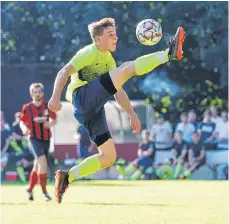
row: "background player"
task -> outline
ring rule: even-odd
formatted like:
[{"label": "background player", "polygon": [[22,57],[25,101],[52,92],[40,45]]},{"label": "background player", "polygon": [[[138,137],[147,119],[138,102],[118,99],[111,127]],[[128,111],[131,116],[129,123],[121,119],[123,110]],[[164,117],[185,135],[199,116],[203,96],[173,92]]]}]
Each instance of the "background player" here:
[{"label": "background player", "polygon": [[[44,87],[42,83],[32,83],[29,89],[32,101],[24,105],[22,109],[20,119],[21,123],[21,127],[24,134],[28,135],[29,139],[29,147],[34,157],[34,164],[33,169],[30,174],[29,185],[27,189],[29,200],[33,200],[33,189],[37,182],[39,182],[46,201],[52,200],[47,191],[46,187],[47,185],[47,160],[49,148],[50,144],[51,132],[50,128],[56,124],[56,113],[49,110],[48,107],[48,103],[44,99]],[[52,121],[49,121],[51,117]]]},{"label": "background player", "polygon": [[68,87],[66,98],[72,102],[75,110],[74,115],[77,120],[88,130],[90,137],[98,147],[99,153],[88,158],[78,165],[74,167],[69,171],[57,171],[55,187],[55,193],[58,204],[62,201],[62,196],[69,183],[76,179],[96,172],[104,168],[111,166],[116,160],[116,153],[115,146],[110,134],[107,124],[105,116],[104,104],[114,95],[116,100],[128,115],[130,119],[130,124],[135,133],[139,133],[141,129],[141,124],[130,103],[128,96],[122,88],[123,84],[130,78],[136,75],[143,75],[150,72],[156,67],[167,62],[169,60],[180,60],[182,57],[182,45],[184,41],[184,32],[183,28],[179,27],[168,49],[164,51],[158,52],[140,57],[133,61],[126,62],[116,69],[116,64],[110,52],[115,52],[118,38],[116,32],[116,25],[114,19],[110,18],[105,18],[101,20],[93,23],[88,26],[93,43],[78,51],[71,61],[60,70],[55,81],[53,93],[49,103],[49,109],[57,113],[61,108],[61,104],[60,100],[63,89],[66,84],[69,77],[71,76],[71,82]]},{"label": "background player", "polygon": [[138,153],[137,151],[138,158],[136,159],[124,168],[123,167],[118,165],[116,168],[120,175],[125,176],[131,173],[133,173],[133,175],[129,178],[132,180],[139,180],[144,172],[148,167],[152,166],[155,158],[155,151],[154,142],[150,141],[149,136],[150,138],[150,134],[149,131],[145,129],[141,132],[142,140],[139,144],[138,147]]}]

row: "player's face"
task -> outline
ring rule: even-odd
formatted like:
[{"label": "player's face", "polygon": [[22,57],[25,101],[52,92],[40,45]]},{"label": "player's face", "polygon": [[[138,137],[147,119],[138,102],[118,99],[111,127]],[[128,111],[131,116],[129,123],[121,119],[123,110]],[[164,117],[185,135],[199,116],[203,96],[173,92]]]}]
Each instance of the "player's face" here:
[{"label": "player's face", "polygon": [[111,52],[114,52],[116,49],[118,37],[117,38],[116,28],[111,26],[106,28],[101,36],[99,36],[99,40],[102,47],[107,50]]},{"label": "player's face", "polygon": [[42,89],[38,87],[39,88],[34,88],[32,92],[31,96],[33,100],[38,102],[43,100],[44,94],[44,93]]},{"label": "player's face", "polygon": [[206,112],[204,119],[205,117],[205,119],[207,122],[210,121],[211,117],[211,115],[207,113]]},{"label": "player's face", "polygon": [[144,141],[148,141],[149,137],[149,132],[145,131],[143,131],[142,134],[142,140]]}]

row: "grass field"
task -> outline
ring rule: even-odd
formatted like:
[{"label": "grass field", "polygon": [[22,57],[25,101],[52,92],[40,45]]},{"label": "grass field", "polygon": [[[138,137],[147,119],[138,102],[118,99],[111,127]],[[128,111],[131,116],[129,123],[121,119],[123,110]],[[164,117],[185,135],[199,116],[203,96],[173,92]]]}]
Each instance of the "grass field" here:
[{"label": "grass field", "polygon": [[[57,204],[54,200],[50,202],[44,202],[41,192],[40,187],[37,185],[34,191],[35,201],[31,202],[27,201],[27,196],[25,192],[25,186],[13,185],[2,185],[1,194],[1,205],[2,215],[1,220],[3,224],[102,224],[226,224],[228,220],[228,181],[221,182],[211,181],[140,181],[136,182],[114,181],[92,181],[90,182],[77,182],[68,189],[61,204]],[[53,185],[49,185],[48,190],[53,195]]]}]

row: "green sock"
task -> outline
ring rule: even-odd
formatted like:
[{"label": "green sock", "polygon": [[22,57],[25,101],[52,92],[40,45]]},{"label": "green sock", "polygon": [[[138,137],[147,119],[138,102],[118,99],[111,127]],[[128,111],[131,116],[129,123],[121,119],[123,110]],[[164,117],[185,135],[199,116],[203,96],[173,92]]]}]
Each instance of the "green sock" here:
[{"label": "green sock", "polygon": [[176,167],[175,174],[174,175],[174,179],[177,179],[183,168],[183,165],[180,163],[178,163]]},{"label": "green sock", "polygon": [[15,140],[11,140],[10,142],[10,146],[17,152],[21,152],[22,150],[21,149]]},{"label": "green sock", "polygon": [[21,142],[24,149],[27,149],[28,148],[28,144],[26,140],[22,140]]},{"label": "green sock", "polygon": [[161,168],[157,168],[156,171],[156,175],[161,179],[163,179],[163,172],[159,169]]},{"label": "green sock", "polygon": [[71,182],[76,179],[78,179],[82,177],[87,176],[96,172],[100,170],[101,168],[101,163],[98,157],[98,155],[95,155],[91,156],[82,161],[80,164],[73,167],[69,170],[69,179],[68,177],[69,182]]},{"label": "green sock", "polygon": [[138,170],[135,171],[131,177],[131,180],[139,180],[142,174],[142,171],[138,169]]},{"label": "green sock", "polygon": [[140,57],[135,60],[135,64],[136,72],[137,75],[142,75],[146,74],[150,72],[155,68],[160,65],[165,63],[169,60],[168,55],[168,53],[169,49],[164,50],[166,51],[162,51],[146,55]]},{"label": "green sock", "polygon": [[174,174],[173,171],[172,167],[169,165],[164,165],[163,179],[168,179],[166,180],[171,179],[173,179]]},{"label": "green sock", "polygon": [[131,163],[124,169],[124,171],[126,175],[132,173],[135,169],[134,165]]},{"label": "green sock", "polygon": [[26,183],[26,179],[24,171],[24,168],[22,167],[17,167],[16,169],[19,177],[22,182],[25,183]]},{"label": "green sock", "polygon": [[122,166],[118,165],[117,164],[116,169],[120,175],[126,176],[124,175],[126,175],[125,171]]},{"label": "green sock", "polygon": [[191,174],[192,173],[188,170],[187,169],[184,173],[184,176],[187,178],[189,178]]}]

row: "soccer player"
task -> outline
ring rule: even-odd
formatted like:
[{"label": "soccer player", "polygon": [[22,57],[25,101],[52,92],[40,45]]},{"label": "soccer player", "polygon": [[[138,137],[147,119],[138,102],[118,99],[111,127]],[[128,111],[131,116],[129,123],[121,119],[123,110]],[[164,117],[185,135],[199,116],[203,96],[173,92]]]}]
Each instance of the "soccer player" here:
[{"label": "soccer player", "polygon": [[[44,99],[44,87],[42,83],[32,83],[29,88],[32,101],[24,105],[23,105],[20,118],[21,126],[23,133],[29,137],[29,148],[34,157],[34,164],[32,172],[30,174],[29,187],[28,185],[27,191],[29,200],[34,200],[33,195],[33,189],[35,185],[39,182],[40,183],[45,200],[48,201],[52,199],[47,192],[46,186],[47,184],[47,160],[48,152],[50,144],[51,133],[50,128],[56,124],[56,113],[49,110],[48,107],[48,103]],[[52,121],[49,121],[51,117]]]},{"label": "soccer player", "polygon": [[184,29],[179,27],[168,48],[163,51],[154,53],[140,57],[133,61],[126,62],[117,68],[111,52],[115,52],[118,38],[116,31],[116,27],[115,20],[111,18],[106,18],[92,23],[88,27],[93,43],[78,51],[74,57],[61,69],[57,75],[54,85],[53,93],[49,103],[49,109],[57,113],[61,108],[61,104],[60,100],[63,89],[66,84],[69,77],[71,76],[71,82],[68,87],[66,95],[67,100],[73,103],[74,109],[74,116],[88,131],[91,139],[97,146],[100,153],[86,158],[83,162],[67,171],[58,170],[56,174],[55,191],[57,203],[61,202],[63,194],[70,183],[76,179],[89,175],[114,164],[116,157],[116,153],[115,146],[109,131],[105,115],[104,104],[114,95],[116,100],[123,109],[128,115],[130,119],[130,123],[134,133],[139,133],[141,128],[141,124],[130,103],[128,96],[122,88],[123,84],[130,78],[136,75],[143,75],[148,73],[158,66],[165,63],[170,60],[180,60],[183,56],[182,46],[184,41]]}]

